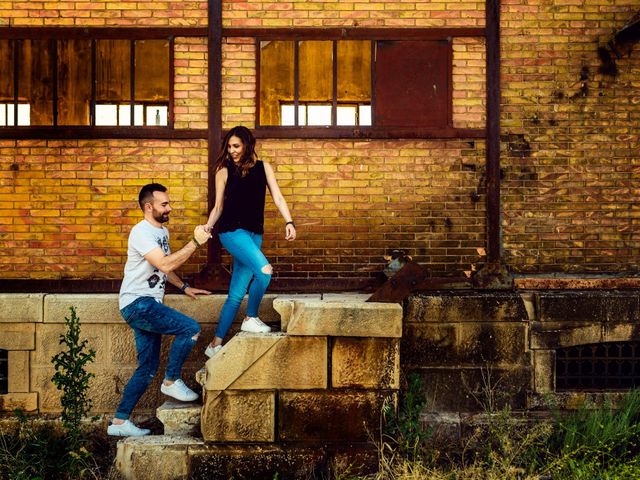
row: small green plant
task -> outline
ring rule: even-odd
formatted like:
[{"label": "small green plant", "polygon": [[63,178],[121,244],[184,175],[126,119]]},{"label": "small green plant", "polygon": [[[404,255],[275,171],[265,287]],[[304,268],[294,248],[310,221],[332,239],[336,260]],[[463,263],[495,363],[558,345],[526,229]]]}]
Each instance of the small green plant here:
[{"label": "small green plant", "polygon": [[70,307],[71,315],[65,318],[66,330],[65,334],[61,334],[59,342],[65,349],[52,357],[52,362],[56,371],[52,378],[53,382],[58,390],[62,390],[61,402],[62,408],[62,423],[68,431],[73,440],[79,440],[82,434],[81,427],[81,422],[90,412],[92,401],[88,396],[89,382],[95,375],[86,371],[86,367],[95,360],[95,350],[87,349],[88,339],[80,340],[80,320],[77,315],[74,307]]},{"label": "small green plant", "polygon": [[390,401],[383,406],[384,426],[383,433],[386,440],[392,444],[392,448],[396,449],[403,455],[409,458],[415,458],[423,454],[425,443],[431,435],[431,430],[424,428],[420,421],[420,417],[426,402],[426,398],[424,394],[420,377],[416,374],[412,374],[408,377],[406,390],[401,393],[398,411]]}]

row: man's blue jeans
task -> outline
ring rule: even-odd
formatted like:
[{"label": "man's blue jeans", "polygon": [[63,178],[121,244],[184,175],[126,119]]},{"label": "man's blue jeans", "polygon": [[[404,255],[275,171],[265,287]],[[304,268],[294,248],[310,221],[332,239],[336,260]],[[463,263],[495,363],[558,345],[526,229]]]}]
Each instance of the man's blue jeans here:
[{"label": "man's blue jeans", "polygon": [[264,273],[262,269],[270,263],[261,251],[262,235],[242,229],[219,234],[220,241],[233,258],[233,267],[228,296],[221,310],[218,326],[215,333],[215,337],[224,338],[230,327],[237,313],[243,299],[248,290],[247,316],[257,317],[260,303],[271,280],[271,274]]},{"label": "man's blue jeans", "polygon": [[125,320],[134,331],[138,360],[138,367],[124,389],[123,397],[116,411],[115,418],[128,419],[135,406],[153,379],[159,367],[161,339],[163,334],[174,335],[175,337],[170,349],[165,376],[166,380],[175,380],[180,378],[183,364],[196,342],[193,337],[200,333],[201,329],[198,323],[191,318],[158,302],[150,297],[140,297],[120,311]]}]

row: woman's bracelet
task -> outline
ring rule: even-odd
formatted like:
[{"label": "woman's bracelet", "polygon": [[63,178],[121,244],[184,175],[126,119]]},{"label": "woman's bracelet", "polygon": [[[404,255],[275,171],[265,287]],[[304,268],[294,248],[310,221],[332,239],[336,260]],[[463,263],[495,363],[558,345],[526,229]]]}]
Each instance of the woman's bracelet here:
[{"label": "woman's bracelet", "polygon": [[295,227],[295,222],[293,221],[289,221],[285,223],[285,226],[291,224],[295,229],[296,225]]}]

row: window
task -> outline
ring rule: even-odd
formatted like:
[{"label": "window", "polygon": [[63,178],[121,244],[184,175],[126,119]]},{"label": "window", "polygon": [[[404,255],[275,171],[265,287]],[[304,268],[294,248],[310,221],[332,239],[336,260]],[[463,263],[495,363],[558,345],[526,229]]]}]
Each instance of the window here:
[{"label": "window", "polygon": [[640,386],[640,342],[610,342],[575,346],[558,349],[556,353],[556,391],[595,391],[628,389]]},{"label": "window", "polygon": [[259,40],[259,83],[258,126],[309,127],[352,127],[447,128],[451,126],[451,41],[445,40]]},{"label": "window", "polygon": [[70,126],[170,126],[170,104],[171,92],[170,63],[172,39],[134,39],[71,38],[67,39],[0,39],[0,102],[0,127],[25,126],[43,127]]}]

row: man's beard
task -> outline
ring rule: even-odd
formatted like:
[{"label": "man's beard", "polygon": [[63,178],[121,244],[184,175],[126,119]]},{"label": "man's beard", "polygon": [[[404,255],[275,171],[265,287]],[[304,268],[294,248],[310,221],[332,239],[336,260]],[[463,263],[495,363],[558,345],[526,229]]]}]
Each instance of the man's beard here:
[{"label": "man's beard", "polygon": [[167,213],[160,213],[155,210],[153,210],[153,219],[160,223],[164,223],[168,222],[169,218],[169,214]]}]

